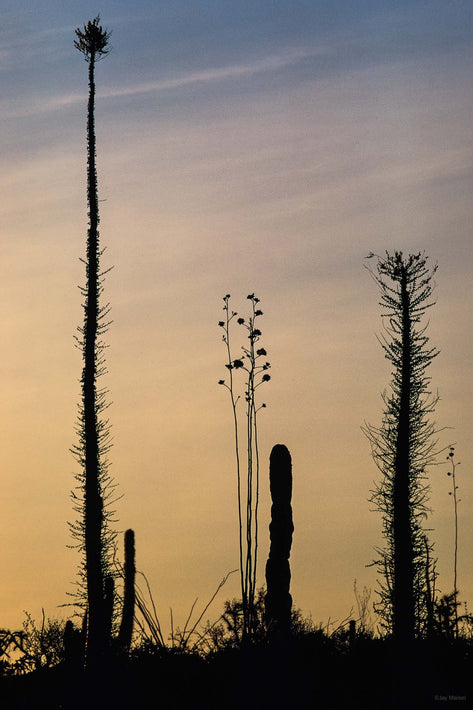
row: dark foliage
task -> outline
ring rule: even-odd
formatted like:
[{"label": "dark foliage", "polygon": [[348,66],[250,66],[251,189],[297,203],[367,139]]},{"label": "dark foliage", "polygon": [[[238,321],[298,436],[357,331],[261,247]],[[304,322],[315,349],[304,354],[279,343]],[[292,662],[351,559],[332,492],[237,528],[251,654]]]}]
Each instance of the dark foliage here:
[{"label": "dark foliage", "polygon": [[411,650],[416,659],[415,673],[406,665],[403,669],[390,641],[360,635],[350,642],[347,631],[331,637],[321,631],[313,630],[293,637],[284,645],[259,643],[241,649],[227,648],[204,658],[195,654],[148,649],[126,661],[120,660],[101,666],[99,687],[96,677],[85,671],[72,670],[63,664],[17,677],[0,678],[1,707],[13,710],[95,710],[99,708],[164,708],[168,710],[250,710],[288,707],[292,710],[315,710],[319,708],[345,708],[349,710],[389,710],[439,707],[439,698],[471,698],[471,641],[448,642],[443,639],[436,642],[417,641]]}]

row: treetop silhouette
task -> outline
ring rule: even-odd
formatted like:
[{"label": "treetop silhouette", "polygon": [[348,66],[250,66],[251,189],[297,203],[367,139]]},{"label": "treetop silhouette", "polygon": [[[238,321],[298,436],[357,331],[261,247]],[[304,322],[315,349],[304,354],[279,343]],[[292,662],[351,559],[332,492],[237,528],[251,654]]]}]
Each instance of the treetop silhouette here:
[{"label": "treetop silhouette", "polygon": [[83,30],[77,28],[75,32],[78,39],[74,41],[74,46],[83,54],[86,61],[94,62],[97,56],[102,56],[107,55],[110,51],[109,42],[111,35],[111,31],[105,30],[99,25],[100,19],[100,15],[96,15],[98,16],[83,26]]}]

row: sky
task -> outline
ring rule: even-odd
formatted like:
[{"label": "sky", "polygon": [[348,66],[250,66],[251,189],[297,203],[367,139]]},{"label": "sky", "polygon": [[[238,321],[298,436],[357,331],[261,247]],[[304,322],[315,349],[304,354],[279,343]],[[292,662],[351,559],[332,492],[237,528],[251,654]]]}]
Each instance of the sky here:
[{"label": "sky", "polygon": [[[74,520],[70,495],[77,467],[73,454],[82,358],[73,341],[82,318],[81,294],[87,225],[86,154],[87,66],[73,44],[75,29],[100,13],[103,25],[112,31],[112,52],[96,65],[97,161],[104,268],[114,267],[106,277],[104,299],[113,308],[106,353],[113,445],[110,471],[117,483],[116,530],[135,529],[137,568],[147,576],[164,630],[168,630],[171,607],[175,625],[182,626],[195,599],[200,612],[225,574],[238,567],[237,502],[231,407],[226,391],[216,383],[225,376],[225,352],[218,323],[227,292],[234,310],[246,318],[249,292],[260,297],[262,342],[271,363],[271,381],[265,385],[259,429],[262,468],[258,584],[262,586],[269,545],[268,454],[275,443],[287,444],[292,456],[294,534],[291,557],[293,601],[304,614],[327,626],[356,611],[355,587],[375,591],[374,548],[382,543],[381,520],[368,500],[378,476],[362,426],[382,420],[382,392],[389,386],[390,368],[376,339],[382,331],[379,293],[365,266],[368,252],[425,252],[436,271],[435,305],[429,311],[428,336],[440,353],[431,365],[432,387],[441,396],[435,415],[440,448],[455,443],[460,503],[458,581],[461,601],[473,602],[472,282],[473,164],[473,7],[468,0],[431,1],[192,0],[72,2],[5,0],[0,14],[1,132],[2,171],[0,296],[4,337],[0,361],[2,390],[0,479],[2,506],[0,628],[20,628],[26,612],[67,617],[78,561],[66,522]],[[453,507],[446,465],[429,469],[431,515],[427,523],[437,556],[440,591],[453,590]],[[238,575],[232,575],[205,616],[215,620],[227,599],[238,596]]]}]

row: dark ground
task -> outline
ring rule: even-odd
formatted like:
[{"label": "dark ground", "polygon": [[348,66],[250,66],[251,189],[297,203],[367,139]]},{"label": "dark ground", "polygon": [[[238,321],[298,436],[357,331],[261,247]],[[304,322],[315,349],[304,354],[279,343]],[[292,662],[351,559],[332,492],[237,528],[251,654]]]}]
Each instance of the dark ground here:
[{"label": "dark ground", "polygon": [[162,709],[167,710],[277,710],[281,708],[299,710],[342,708],[358,710],[402,710],[432,708],[473,708],[473,662],[470,644],[459,642],[452,644],[442,641],[432,644],[421,642],[406,652],[395,655],[388,641],[358,638],[351,648],[338,647],[322,635],[310,634],[283,646],[262,646],[239,650],[221,651],[206,659],[183,653],[141,654],[129,661],[115,661],[96,676],[61,665],[51,669],[38,671],[22,676],[0,678],[0,710],[126,710]]}]

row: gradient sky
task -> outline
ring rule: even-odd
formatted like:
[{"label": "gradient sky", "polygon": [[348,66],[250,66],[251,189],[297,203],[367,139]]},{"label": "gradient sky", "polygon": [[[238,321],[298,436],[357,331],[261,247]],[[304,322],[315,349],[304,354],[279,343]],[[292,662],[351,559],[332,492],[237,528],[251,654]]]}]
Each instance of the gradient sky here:
[{"label": "gradient sky", "polygon": [[[264,582],[269,502],[267,462],[272,444],[286,443],[293,456],[295,529],[291,560],[293,602],[316,621],[344,618],[355,604],[352,584],[376,588],[372,549],[381,542],[381,521],[366,499],[378,474],[360,426],[379,423],[390,370],[376,339],[382,328],[376,286],[364,267],[368,251],[423,251],[438,265],[435,307],[430,312],[429,336],[441,353],[431,366],[432,384],[442,397],[435,415],[441,447],[456,441],[461,504],[458,584],[462,600],[473,602],[472,288],[473,86],[472,4],[469,0],[433,1],[194,0],[72,2],[5,0],[0,16],[2,198],[0,283],[3,324],[0,482],[2,506],[0,627],[19,627],[25,611],[63,616],[78,562],[65,521],[74,519],[69,495],[77,466],[69,450],[73,444],[82,360],[73,340],[82,315],[80,291],[87,224],[85,147],[87,66],[73,45],[75,28],[98,14],[112,33],[112,53],[96,66],[99,193],[104,267],[115,266],[106,281],[106,298],[113,306],[107,359],[114,443],[111,470],[123,497],[117,504],[118,530],[135,529],[138,567],[148,576],[164,628],[172,606],[176,625],[183,624],[194,598],[205,604],[224,575],[239,564],[231,410],[226,391],[216,384],[225,374],[225,355],[219,328],[223,295],[230,292],[234,309],[246,316],[248,292],[261,298],[263,339],[272,367],[260,424],[262,466],[259,584]],[[444,593],[453,589],[453,505],[445,467],[430,470],[432,514],[429,523],[438,558],[439,586]],[[234,574],[207,615],[216,618],[225,599],[238,595],[238,578]]]}]

